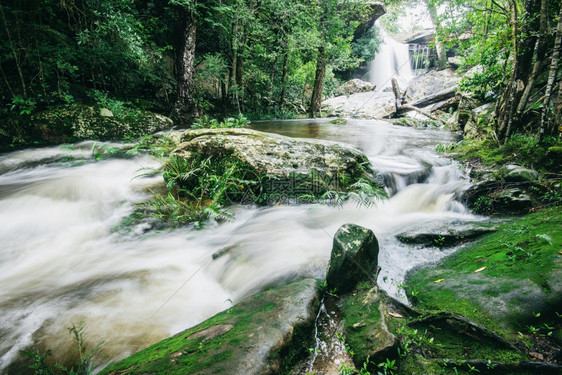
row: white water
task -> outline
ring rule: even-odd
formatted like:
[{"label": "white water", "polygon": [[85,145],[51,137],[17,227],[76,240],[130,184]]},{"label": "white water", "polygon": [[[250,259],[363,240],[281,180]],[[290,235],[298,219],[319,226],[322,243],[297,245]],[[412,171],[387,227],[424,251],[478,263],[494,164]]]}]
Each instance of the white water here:
[{"label": "white water", "polygon": [[391,78],[397,78],[400,88],[405,88],[414,76],[410,62],[409,48],[408,44],[399,43],[395,40],[381,27],[379,29],[381,33],[383,41],[379,49],[369,67],[369,81],[375,83],[377,90],[391,86]]},{"label": "white water", "polygon": [[[318,121],[300,125],[296,120],[272,124],[262,123],[255,126],[298,136],[314,136],[348,142],[362,149],[391,186],[392,198],[370,208],[348,205],[340,209],[317,205],[283,206],[266,208],[242,207],[235,209],[236,221],[212,225],[201,231],[186,229],[153,233],[140,226],[130,234],[113,233],[112,229],[133,210],[134,203],[149,198],[146,188],[159,183],[159,177],[136,178],[141,167],[157,167],[160,163],[148,157],[85,163],[73,167],[71,162],[54,162],[62,156],[89,157],[88,145],[74,150],[55,148],[27,150],[0,156],[0,201],[0,373],[23,373],[14,363],[18,351],[32,345],[63,352],[71,343],[66,327],[81,320],[86,320],[89,344],[105,340],[100,366],[126,356],[163,338],[196,324],[266,286],[304,275],[323,278],[330,253],[333,235],[343,223],[355,223],[372,229],[379,239],[381,272],[378,280],[383,289],[402,299],[399,287],[408,268],[443,257],[446,252],[430,248],[414,248],[398,243],[394,236],[406,229],[481,220],[467,212],[453,197],[468,186],[458,166],[432,152],[436,143],[453,141],[450,133],[434,130],[419,130],[394,126],[381,121],[353,121],[344,126],[329,125]],[[225,247],[231,248],[226,254],[212,261],[212,254]],[[422,171],[430,171],[421,184],[408,184],[421,176]]]}]

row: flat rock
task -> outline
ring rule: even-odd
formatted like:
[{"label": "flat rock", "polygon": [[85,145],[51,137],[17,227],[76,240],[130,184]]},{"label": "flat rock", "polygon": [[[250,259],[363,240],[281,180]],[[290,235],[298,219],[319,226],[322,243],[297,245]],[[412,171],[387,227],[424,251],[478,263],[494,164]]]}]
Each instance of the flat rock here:
[{"label": "flat rock", "polygon": [[196,326],[160,342],[102,370],[100,374],[107,375],[130,374],[277,374],[291,367],[298,358],[306,353],[308,347],[312,346],[314,322],[319,305],[319,289],[317,280],[305,279],[301,281],[271,289],[244,300],[225,312],[220,313]]},{"label": "flat rock", "polygon": [[443,248],[455,246],[474,240],[486,234],[493,232],[494,228],[472,225],[462,225],[449,228],[443,228],[429,232],[426,231],[422,228],[404,232],[399,234],[396,236],[398,240],[404,243],[409,244],[421,245],[423,247],[434,247]]},{"label": "flat rock", "polygon": [[363,81],[359,79],[353,79],[346,82],[340,86],[335,91],[336,95],[349,95],[357,93],[373,91],[376,87],[375,83]]}]

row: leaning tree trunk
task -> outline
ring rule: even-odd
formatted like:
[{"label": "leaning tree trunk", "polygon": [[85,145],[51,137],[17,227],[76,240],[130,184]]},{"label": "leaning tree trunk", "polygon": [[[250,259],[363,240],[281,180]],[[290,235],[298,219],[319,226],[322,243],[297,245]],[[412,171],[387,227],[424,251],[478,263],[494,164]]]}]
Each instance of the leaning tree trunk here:
[{"label": "leaning tree trunk", "polygon": [[560,54],[560,49],[562,41],[562,7],[561,5],[558,17],[558,22],[556,34],[553,51],[551,58],[550,68],[544,97],[542,114],[541,115],[541,128],[540,133],[541,139],[545,132],[552,134],[556,131],[556,126],[560,126],[554,122],[552,126],[548,126],[547,115],[550,109],[550,103],[554,84],[559,66],[558,61]]},{"label": "leaning tree trunk", "polygon": [[310,108],[309,112],[311,117],[314,117],[321,112],[322,97],[323,87],[325,79],[326,73],[326,62],[327,60],[325,46],[319,46],[318,53],[316,69],[315,78],[311,101]]},{"label": "leaning tree trunk", "polygon": [[[540,25],[539,17],[536,17],[540,10],[541,0],[527,0],[525,6],[525,13],[521,33],[518,32],[517,21],[517,14],[515,1],[513,0],[511,5],[512,15],[512,29],[513,47],[515,51],[512,74],[507,85],[504,89],[500,97],[495,114],[496,128],[496,132],[499,142],[503,143],[517,130],[522,128],[522,119],[517,112],[518,104],[521,100],[526,88],[529,83],[529,79],[532,72],[532,65],[528,62],[533,61],[533,57],[535,50],[535,46]],[[517,41],[517,35],[522,35],[521,39]]]},{"label": "leaning tree trunk", "polygon": [[172,117],[177,124],[190,125],[193,121],[193,119],[199,116],[199,109],[194,100],[195,86],[195,66],[194,62],[195,58],[196,34],[196,21],[192,10],[185,8],[179,8],[180,16],[180,36],[176,50],[176,65],[177,95],[173,110]]}]

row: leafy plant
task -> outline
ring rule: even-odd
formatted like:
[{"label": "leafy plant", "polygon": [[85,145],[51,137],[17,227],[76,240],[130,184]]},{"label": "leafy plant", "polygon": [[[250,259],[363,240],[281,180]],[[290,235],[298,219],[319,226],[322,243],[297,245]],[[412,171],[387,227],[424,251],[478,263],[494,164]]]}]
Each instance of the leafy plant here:
[{"label": "leafy plant", "polygon": [[53,375],[59,373],[65,375],[89,375],[93,374],[93,369],[95,365],[94,358],[103,345],[102,341],[89,350],[85,343],[85,322],[81,320],[79,323],[73,325],[67,329],[77,346],[78,358],[72,367],[68,368],[58,363],[54,365],[54,368],[47,364],[47,358],[51,356],[52,352],[48,350],[44,353],[40,353],[39,349],[34,352],[26,351],[20,351],[20,354],[29,357],[33,362],[29,367],[35,370],[34,375]]}]

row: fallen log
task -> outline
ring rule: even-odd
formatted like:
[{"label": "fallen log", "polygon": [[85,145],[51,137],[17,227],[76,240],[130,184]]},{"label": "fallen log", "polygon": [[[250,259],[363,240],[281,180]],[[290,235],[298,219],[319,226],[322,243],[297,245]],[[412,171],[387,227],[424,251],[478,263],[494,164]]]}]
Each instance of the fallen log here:
[{"label": "fallen log", "polygon": [[441,122],[444,126],[446,123],[442,120],[437,117],[430,114],[418,108],[412,104],[404,104],[405,100],[405,93],[401,93],[399,87],[398,81],[393,77],[391,81],[393,91],[395,98],[395,106],[396,110],[395,113],[395,117],[402,113],[413,110],[435,121]]},{"label": "fallen log", "polygon": [[457,86],[453,86],[453,87],[443,90],[431,95],[413,102],[409,104],[419,108],[423,108],[433,104],[441,102],[449,99],[455,96],[457,90]]}]

